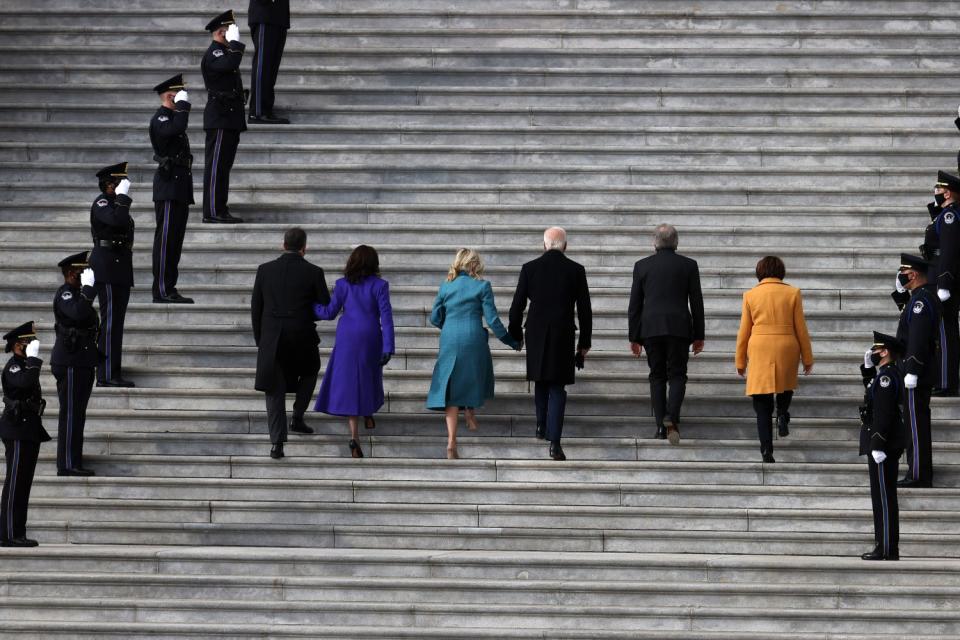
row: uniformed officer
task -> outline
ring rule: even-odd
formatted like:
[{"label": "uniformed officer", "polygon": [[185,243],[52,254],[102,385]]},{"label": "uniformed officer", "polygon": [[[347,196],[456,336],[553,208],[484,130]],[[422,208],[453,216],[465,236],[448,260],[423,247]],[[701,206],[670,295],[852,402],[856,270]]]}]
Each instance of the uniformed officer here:
[{"label": "uniformed officer", "polygon": [[242,219],[232,216],[227,205],[230,173],[233,165],[241,131],[246,131],[245,99],[241,76],[239,70],[245,45],[239,41],[239,30],[235,23],[233,12],[229,10],[213,19],[205,26],[212,34],[212,41],[201,62],[201,69],[208,97],[204,112],[204,128],[206,132],[203,208],[203,223],[240,223]]},{"label": "uniformed officer", "polygon": [[54,301],[56,339],[51,356],[51,369],[57,381],[59,408],[57,455],[58,476],[93,476],[94,472],[83,467],[83,440],[87,406],[92,391],[98,359],[97,336],[99,321],[93,302],[97,295],[93,270],[89,268],[87,251],[67,257],[58,263],[64,278],[64,284],[57,290]]},{"label": "uniformed officer", "polygon": [[250,0],[248,10],[248,23],[250,27],[255,49],[252,66],[249,123],[289,124],[289,119],[277,116],[274,112],[274,89],[285,44],[287,31],[290,26],[289,0]]},{"label": "uniformed officer", "polygon": [[193,299],[182,296],[177,290],[178,268],[189,212],[189,205],[193,204],[192,157],[187,131],[189,113],[191,108],[182,75],[178,74],[154,87],[161,100],[161,106],[150,121],[150,137],[154,152],[154,160],[159,163],[153,182],[153,198],[155,205],[156,225],[153,249],[153,281],[152,294],[154,303],[192,303]]},{"label": "uniformed officer", "polygon": [[899,518],[897,496],[897,479],[899,458],[908,439],[899,405],[903,384],[895,360],[903,354],[904,344],[894,337],[874,332],[874,344],[866,353],[861,371],[866,389],[864,403],[861,409],[861,425],[859,455],[867,455],[874,521],[875,549],[860,556],[865,560],[899,560]]},{"label": "uniformed officer", "polygon": [[935,395],[956,396],[960,385],[960,323],[957,318],[960,311],[960,201],[960,178],[940,170],[935,188],[935,202],[928,206],[933,220],[926,230],[922,248],[925,258],[933,264],[931,274],[936,286],[937,294],[942,303],[943,329],[941,339],[942,350]]},{"label": "uniformed officer", "polygon": [[134,387],[134,383],[122,378],[122,348],[125,317],[133,281],[132,249],[134,238],[134,222],[128,210],[132,201],[129,196],[130,182],[127,178],[127,163],[123,162],[104,168],[96,174],[100,182],[101,193],[95,200],[91,209],[91,223],[94,247],[89,256],[89,263],[95,274],[95,285],[99,300],[101,327],[98,340],[98,347],[100,355],[97,374],[97,386]]},{"label": "uniformed officer", "polygon": [[900,282],[912,294],[901,314],[896,336],[904,345],[904,352],[899,364],[904,386],[903,401],[905,419],[909,428],[910,440],[907,447],[908,473],[899,486],[912,487],[929,487],[932,483],[932,461],[930,415],[930,396],[933,383],[936,378],[938,366],[937,355],[941,310],[935,287],[927,282],[928,263],[918,256],[901,254]]},{"label": "uniformed officer", "polygon": [[5,351],[14,353],[3,370],[0,380],[2,384],[4,408],[0,423],[0,437],[4,443],[6,459],[6,473],[0,503],[0,547],[37,547],[37,541],[26,537],[26,525],[29,500],[40,444],[50,440],[41,420],[45,403],[42,397],[39,378],[42,365],[33,322],[27,322],[4,335]]}]

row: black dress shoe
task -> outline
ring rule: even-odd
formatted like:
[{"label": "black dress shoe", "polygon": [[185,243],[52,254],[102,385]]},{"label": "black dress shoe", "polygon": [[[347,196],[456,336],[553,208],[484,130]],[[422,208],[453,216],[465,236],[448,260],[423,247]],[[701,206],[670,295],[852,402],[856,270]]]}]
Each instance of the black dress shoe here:
[{"label": "black dress shoe", "polygon": [[274,114],[265,114],[258,116],[252,114],[248,116],[248,124],[290,124],[290,120],[284,117],[278,116]]},{"label": "black dress shoe", "polygon": [[937,397],[957,397],[960,393],[957,388],[950,388],[946,389],[937,389],[932,391],[931,395]]},{"label": "black dress shoe", "polygon": [[284,457],[284,452],[283,443],[278,443],[273,445],[270,452],[270,457],[274,459],[280,459]]},{"label": "black dress shoe", "polygon": [[178,293],[174,293],[170,295],[154,297],[153,300],[154,303],[177,304],[193,304],[194,300],[191,298],[182,296]]},{"label": "black dress shoe", "polygon": [[654,438],[663,440],[667,438],[667,434],[666,427],[662,424],[657,426]]},{"label": "black dress shoe", "polygon": [[772,451],[762,452],[762,461],[765,463],[775,463],[775,460],[773,456]]},{"label": "black dress shoe", "polygon": [[7,547],[36,547],[40,544],[35,540],[23,537],[0,541],[0,546]]},{"label": "black dress shoe", "polygon": [[535,435],[537,439],[542,440],[546,440],[546,429],[545,425],[537,424],[536,429]]},{"label": "black dress shoe", "polygon": [[132,388],[136,386],[134,382],[130,381],[120,378],[108,380],[102,381],[97,381],[97,387],[113,387]]},{"label": "black dress shoe", "polygon": [[79,468],[60,469],[56,472],[58,476],[74,476],[85,477],[94,476],[95,472],[91,470],[78,467]]},{"label": "black dress shoe", "polygon": [[861,557],[864,560],[868,560],[872,561],[877,560],[884,560],[884,555],[880,546],[876,546],[872,551],[862,554]]},{"label": "black dress shoe", "polygon": [[777,416],[778,434],[781,438],[789,436],[789,430],[788,426],[790,419],[789,413]]},{"label": "black dress shoe", "polygon": [[910,478],[903,478],[897,481],[897,486],[901,488],[931,488],[932,484],[928,482],[924,482]]},{"label": "black dress shoe", "polygon": [[566,457],[562,448],[559,442],[551,442],[549,453],[552,459],[558,461],[565,461]]},{"label": "black dress shoe", "polygon": [[315,431],[304,422],[303,418],[293,418],[290,423],[289,430],[295,433],[304,434],[313,434]]},{"label": "black dress shoe", "polygon": [[218,224],[236,224],[244,222],[241,218],[233,216],[229,214],[225,214],[214,217],[203,216],[202,221],[203,223]]}]

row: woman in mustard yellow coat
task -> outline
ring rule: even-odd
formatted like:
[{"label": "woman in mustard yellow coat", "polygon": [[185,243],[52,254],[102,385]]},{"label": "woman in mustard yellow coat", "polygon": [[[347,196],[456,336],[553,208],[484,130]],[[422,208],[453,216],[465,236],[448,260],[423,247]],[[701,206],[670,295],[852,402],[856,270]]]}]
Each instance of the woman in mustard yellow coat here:
[{"label": "woman in mustard yellow coat", "polygon": [[736,367],[739,375],[746,378],[746,395],[751,396],[757,417],[758,432],[763,462],[774,462],[772,436],[773,413],[776,408],[779,437],[788,435],[789,407],[793,392],[798,387],[798,369],[802,361],[804,375],[811,373],[814,363],[810,339],[804,317],[800,290],[783,282],[785,267],[781,258],[767,255],[758,262],[755,272],[760,284],[743,294],[743,307],[736,348]]}]

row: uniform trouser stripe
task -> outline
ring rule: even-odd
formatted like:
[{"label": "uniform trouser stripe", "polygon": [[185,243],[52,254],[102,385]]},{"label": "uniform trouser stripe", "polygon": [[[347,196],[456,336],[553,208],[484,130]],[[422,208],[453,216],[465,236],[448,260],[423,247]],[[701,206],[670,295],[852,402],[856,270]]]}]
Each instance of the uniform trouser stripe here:
[{"label": "uniform trouser stripe", "polygon": [[106,336],[104,344],[105,348],[105,354],[106,370],[104,380],[109,380],[113,378],[112,359],[112,348],[111,348],[113,337],[113,293],[111,284],[106,284],[105,290],[107,294],[107,311]]},{"label": "uniform trouser stripe", "polygon": [[947,344],[945,324],[941,317],[939,325],[939,336],[941,348],[941,383],[940,388],[944,389],[949,388],[948,361],[949,350]]},{"label": "uniform trouser stripe", "polygon": [[165,281],[166,281],[166,264],[167,258],[170,214],[171,201],[167,200],[164,205],[159,266],[159,291],[162,298],[167,296]]},{"label": "uniform trouser stripe", "polygon": [[74,383],[74,367],[67,367],[67,427],[65,451],[66,466],[70,469],[75,468],[72,455],[72,448],[74,424],[74,396],[75,392]]},{"label": "uniform trouser stripe", "polygon": [[919,456],[918,422],[917,417],[915,399],[915,389],[907,389],[908,409],[912,442],[912,454],[910,467],[913,480],[919,480],[920,471]]},{"label": "uniform trouser stripe", "polygon": [[6,520],[7,524],[7,539],[14,539],[14,517],[15,495],[18,478],[20,451],[20,440],[14,442],[14,453],[12,469],[10,472],[10,480],[8,493],[7,516]]},{"label": "uniform trouser stripe", "polygon": [[263,90],[262,75],[262,71],[264,55],[264,39],[265,25],[261,24],[258,28],[259,32],[258,36],[258,44],[256,52],[257,60],[256,104],[256,115],[260,116],[264,115],[262,111],[262,96]]},{"label": "uniform trouser stripe", "polygon": [[884,468],[883,463],[878,463],[877,468],[879,480],[879,485],[881,497],[881,503],[883,538],[882,542],[884,555],[887,556],[890,552],[890,525],[889,508]]},{"label": "uniform trouser stripe", "polygon": [[217,178],[223,133],[223,129],[217,129],[217,136],[214,149],[213,158],[209,188],[210,194],[209,198],[210,212],[211,217],[217,217],[216,198],[216,192]]}]

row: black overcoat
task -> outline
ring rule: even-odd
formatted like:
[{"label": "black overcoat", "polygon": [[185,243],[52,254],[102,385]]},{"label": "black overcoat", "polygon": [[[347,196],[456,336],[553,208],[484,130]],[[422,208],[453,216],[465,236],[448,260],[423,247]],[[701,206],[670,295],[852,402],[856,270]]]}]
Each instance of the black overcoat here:
[{"label": "black overcoat", "polygon": [[660,249],[653,255],[636,262],[634,266],[631,294],[628,310],[629,341],[641,344],[646,338],[666,336],[680,337],[691,341],[704,339],[705,329],[704,305],[697,262],[679,254],[672,249]]}]

